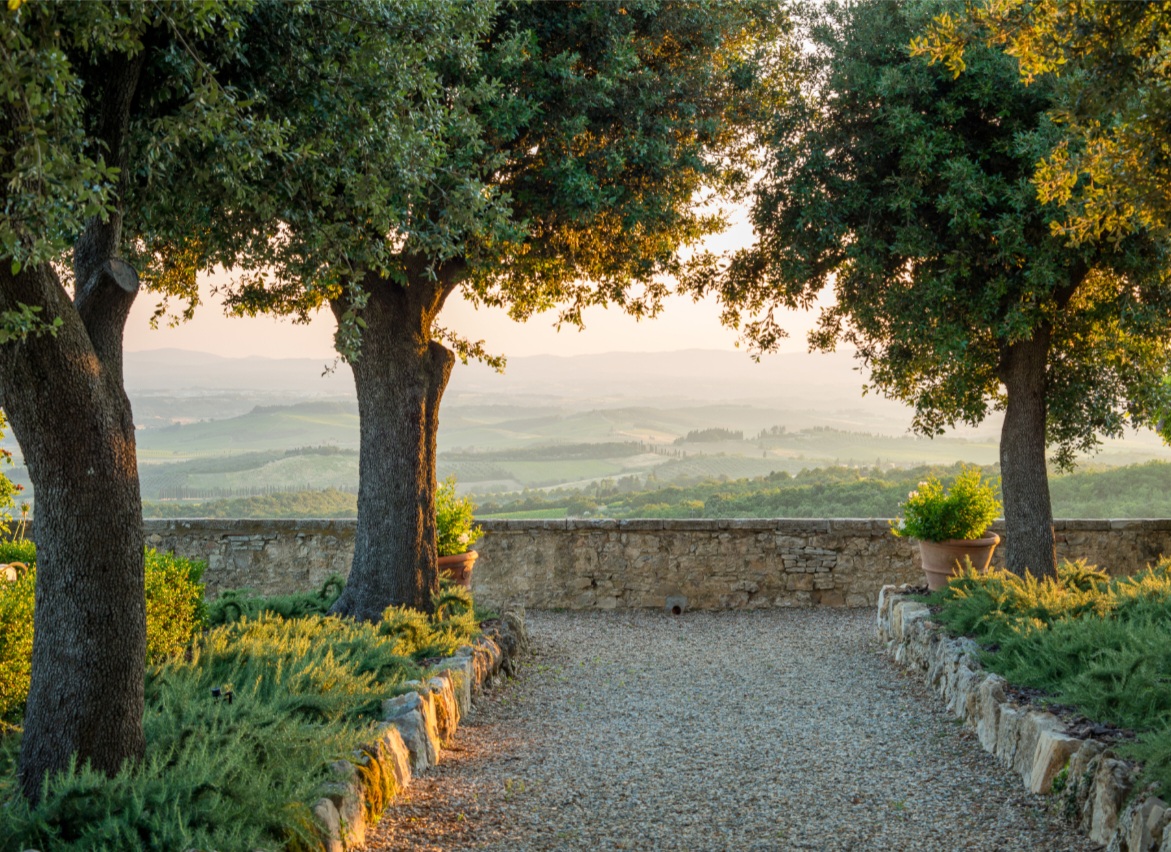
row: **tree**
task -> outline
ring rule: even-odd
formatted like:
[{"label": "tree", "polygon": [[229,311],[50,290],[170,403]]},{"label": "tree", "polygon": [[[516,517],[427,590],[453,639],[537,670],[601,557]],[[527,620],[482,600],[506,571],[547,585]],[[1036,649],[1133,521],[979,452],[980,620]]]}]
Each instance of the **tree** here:
[{"label": "tree", "polygon": [[[434,526],[435,442],[440,401],[456,356],[484,356],[482,344],[455,338],[438,324],[443,304],[457,288],[477,303],[507,307],[518,320],[559,305],[561,321],[579,324],[586,305],[614,303],[639,316],[654,314],[667,287],[661,278],[681,269],[680,250],[723,226],[719,208],[703,206],[737,195],[751,170],[753,119],[783,61],[782,16],[775,4],[634,1],[622,5],[577,3],[470,4],[482,16],[483,30],[470,41],[456,40],[417,70],[439,84],[438,92],[419,87],[404,106],[430,147],[405,170],[367,167],[383,156],[374,137],[368,147],[336,145],[327,161],[337,175],[359,175],[374,204],[335,181],[325,187],[292,174],[271,185],[283,188],[277,251],[257,252],[255,268],[268,264],[268,271],[242,277],[231,303],[241,312],[304,313],[326,301],[339,321],[340,350],[354,371],[362,422],[357,538],[350,580],[334,611],[374,621],[390,603],[427,608],[438,583]],[[318,115],[330,134],[341,138],[335,106],[317,101],[293,106]]]},{"label": "tree", "polygon": [[1065,129],[1066,135],[1038,164],[1035,179],[1041,201],[1062,204],[1067,213],[1053,222],[1054,229],[1076,243],[1147,230],[1165,239],[1171,231],[1171,156],[1162,141],[1171,112],[1171,71],[1166,61],[1166,47],[1171,36],[1171,8],[1164,2],[1098,3],[1061,0],[988,0],[966,6],[962,14],[941,14],[913,44],[915,52],[941,62],[957,76],[966,68],[965,53],[973,44],[999,45],[1018,61],[1021,78],[1028,83],[1042,78],[1055,92],[1049,115]]},{"label": "tree", "polygon": [[993,409],[1005,410],[1000,449],[1009,567],[1016,572],[1053,573],[1055,558],[1045,452],[1053,444],[1058,464],[1070,465],[1076,453],[1094,448],[1100,434],[1118,434],[1125,423],[1149,420],[1159,408],[1160,380],[1168,365],[1169,285],[1165,247],[1140,234],[1070,245],[1051,228],[1067,211],[1040,203],[1031,180],[1033,164],[1062,138],[1048,117],[1053,91],[1041,81],[1024,86],[1010,57],[988,46],[973,46],[966,55],[968,71],[959,77],[908,54],[911,38],[951,6],[932,2],[825,5],[808,11],[809,50],[801,79],[809,82],[777,113],[752,213],[759,243],[723,263],[712,257],[692,283],[700,292],[719,291],[729,323],[743,322],[746,336],[764,351],[775,347],[783,333],[772,312],[777,307],[807,307],[832,282],[836,302],[824,310],[810,343],[831,350],[839,340],[856,347],[876,389],[915,406],[914,429],[932,436],[959,422],[977,424]]},{"label": "tree", "polygon": [[[141,756],[145,647],[143,543],[132,412],[123,388],[121,344],[124,322],[140,285],[140,273],[165,274],[148,256],[129,262],[136,237],[132,221],[154,221],[159,238],[185,234],[210,175],[244,173],[257,152],[279,147],[279,128],[247,116],[248,105],[219,83],[196,47],[233,52],[236,12],[216,3],[9,3],[0,21],[0,201],[0,393],[36,489],[38,561],[31,687],[24,721],[19,773],[24,794],[35,800],[47,775],[68,768],[72,757],[110,775]],[[204,237],[209,253],[228,249],[226,245]],[[186,158],[197,147],[203,157]]]}]

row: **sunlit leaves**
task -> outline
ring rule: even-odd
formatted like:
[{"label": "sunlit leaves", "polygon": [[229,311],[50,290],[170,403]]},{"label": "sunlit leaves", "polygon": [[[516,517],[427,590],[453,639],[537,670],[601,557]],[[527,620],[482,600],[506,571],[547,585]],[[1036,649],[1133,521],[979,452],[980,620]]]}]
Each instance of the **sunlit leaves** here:
[{"label": "sunlit leaves", "polygon": [[914,428],[935,435],[958,422],[976,423],[1005,402],[998,368],[1005,348],[1050,327],[1053,335],[1047,383],[1051,440],[1060,464],[1093,447],[1099,434],[1118,434],[1127,424],[1154,421],[1167,385],[1158,381],[1171,359],[1171,297],[1165,249],[1144,234],[1085,242],[1072,249],[1060,226],[1069,209],[1040,201],[1033,179],[1036,164],[1062,145],[1064,131],[1049,118],[1063,91],[1042,74],[1026,87],[1014,58],[980,40],[965,46],[962,70],[908,55],[912,38],[931,24],[944,32],[963,23],[955,4],[935,2],[811,6],[806,12],[810,45],[786,106],[777,111],[752,214],[759,244],[728,259],[709,257],[691,281],[697,292],[719,292],[726,316],[758,350],[774,349],[784,334],[773,310],[809,306],[817,295],[832,287],[834,294],[810,340],[816,347],[853,346],[868,371],[871,386],[915,406]]},{"label": "sunlit leaves", "polygon": [[1133,231],[1150,230],[1165,238],[1171,229],[1171,156],[1163,143],[1171,110],[1171,4],[1164,2],[1111,3],[1076,0],[988,0],[970,5],[962,16],[939,15],[925,33],[912,41],[912,50],[946,65],[956,75],[964,70],[966,52],[979,43],[997,44],[1018,61],[1021,78],[1030,83],[1048,77],[1060,81],[1051,114],[1069,136],[1037,164],[1036,183],[1042,201],[1063,205],[1067,214],[1052,224],[1055,230],[1076,244],[1106,237],[1117,239]]}]

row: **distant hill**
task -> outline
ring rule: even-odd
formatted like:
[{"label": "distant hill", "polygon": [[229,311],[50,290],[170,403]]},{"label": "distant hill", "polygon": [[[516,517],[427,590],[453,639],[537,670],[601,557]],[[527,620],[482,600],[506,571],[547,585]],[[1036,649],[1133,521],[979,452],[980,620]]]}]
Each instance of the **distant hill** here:
[{"label": "distant hill", "polygon": [[[743,351],[688,350],[673,352],[622,352],[566,357],[547,355],[511,358],[503,375],[481,364],[456,365],[444,399],[444,411],[485,406],[550,406],[557,410],[638,405],[659,408],[731,403],[786,410],[792,418],[791,426],[832,425],[838,428],[863,428],[895,434],[905,432],[910,416],[906,407],[874,395],[862,396],[862,380],[849,353],[791,353],[769,356],[756,363]],[[192,398],[211,396],[233,416],[242,413],[249,392],[262,402],[289,402],[309,398],[354,398],[353,380],[348,366],[340,363],[332,373],[321,375],[329,363],[316,359],[227,358],[209,353],[169,349],[125,353],[126,385],[140,423],[156,425],[170,398],[179,402],[185,420],[195,419]]]}]

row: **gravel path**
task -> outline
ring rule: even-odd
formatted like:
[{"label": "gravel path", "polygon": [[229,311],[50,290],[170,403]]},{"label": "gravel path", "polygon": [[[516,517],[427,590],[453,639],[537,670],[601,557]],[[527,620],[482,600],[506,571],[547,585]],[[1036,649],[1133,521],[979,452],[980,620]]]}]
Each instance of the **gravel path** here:
[{"label": "gravel path", "polygon": [[1046,812],[1043,799],[1025,793],[1019,778],[999,766],[920,681],[892,665],[879,651],[870,610],[805,609],[752,612],[692,613],[676,618],[653,612],[528,614],[535,648],[518,679],[503,686],[461,729],[437,770],[420,778],[388,812],[370,839],[370,850],[798,850],[1096,850]]}]

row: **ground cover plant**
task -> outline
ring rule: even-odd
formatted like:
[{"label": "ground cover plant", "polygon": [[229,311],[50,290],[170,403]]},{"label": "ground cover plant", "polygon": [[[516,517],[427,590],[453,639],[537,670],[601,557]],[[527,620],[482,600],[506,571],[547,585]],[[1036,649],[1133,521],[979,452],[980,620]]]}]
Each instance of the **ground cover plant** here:
[{"label": "ground cover plant", "polygon": [[[203,628],[203,585],[199,582],[206,564],[147,549],[145,556],[145,578],[148,660],[157,663],[184,650]],[[36,571],[36,547],[31,541],[0,542],[0,563],[24,563],[28,568],[19,571],[16,582],[0,582],[0,722],[11,725],[22,716],[29,686],[33,631],[32,620]]]},{"label": "ground cover plant", "polygon": [[[0,739],[0,848],[73,850],[318,848],[309,807],[329,777],[329,763],[349,757],[372,736],[384,698],[402,691],[402,684],[421,675],[421,661],[449,654],[478,635],[478,619],[468,590],[445,585],[433,601],[434,615],[391,607],[379,624],[360,623],[323,614],[345,584],[333,576],[316,592],[267,598],[240,590],[227,592],[205,609],[192,607],[189,616],[175,607],[151,605],[152,574],[165,584],[175,584],[182,569],[197,580],[201,564],[151,552],[147,556],[147,607],[153,651],[146,679],[146,760],[126,767],[110,779],[88,767],[74,767],[47,780],[35,805],[19,795],[16,774],[21,729],[9,724]],[[0,588],[0,674],[9,671],[12,656],[23,656],[26,686],[28,648],[6,640],[19,634],[31,644],[32,584],[26,597],[14,592],[32,571]],[[30,544],[0,547],[0,559],[35,558]],[[175,643],[178,633],[191,627],[198,633],[208,621],[211,629]],[[12,629],[23,617],[30,626],[23,632]]]},{"label": "ground cover plant", "polygon": [[1015,685],[1042,690],[1054,703],[1071,706],[1091,720],[1135,731],[1138,738],[1119,749],[1124,755],[1143,762],[1147,776],[1171,791],[1171,559],[1166,558],[1133,577],[1114,578],[1082,561],[1061,563],[1055,578],[1020,577],[1004,571],[965,571],[929,600],[939,606],[938,619],[952,634],[972,636],[983,646],[983,664]]}]

